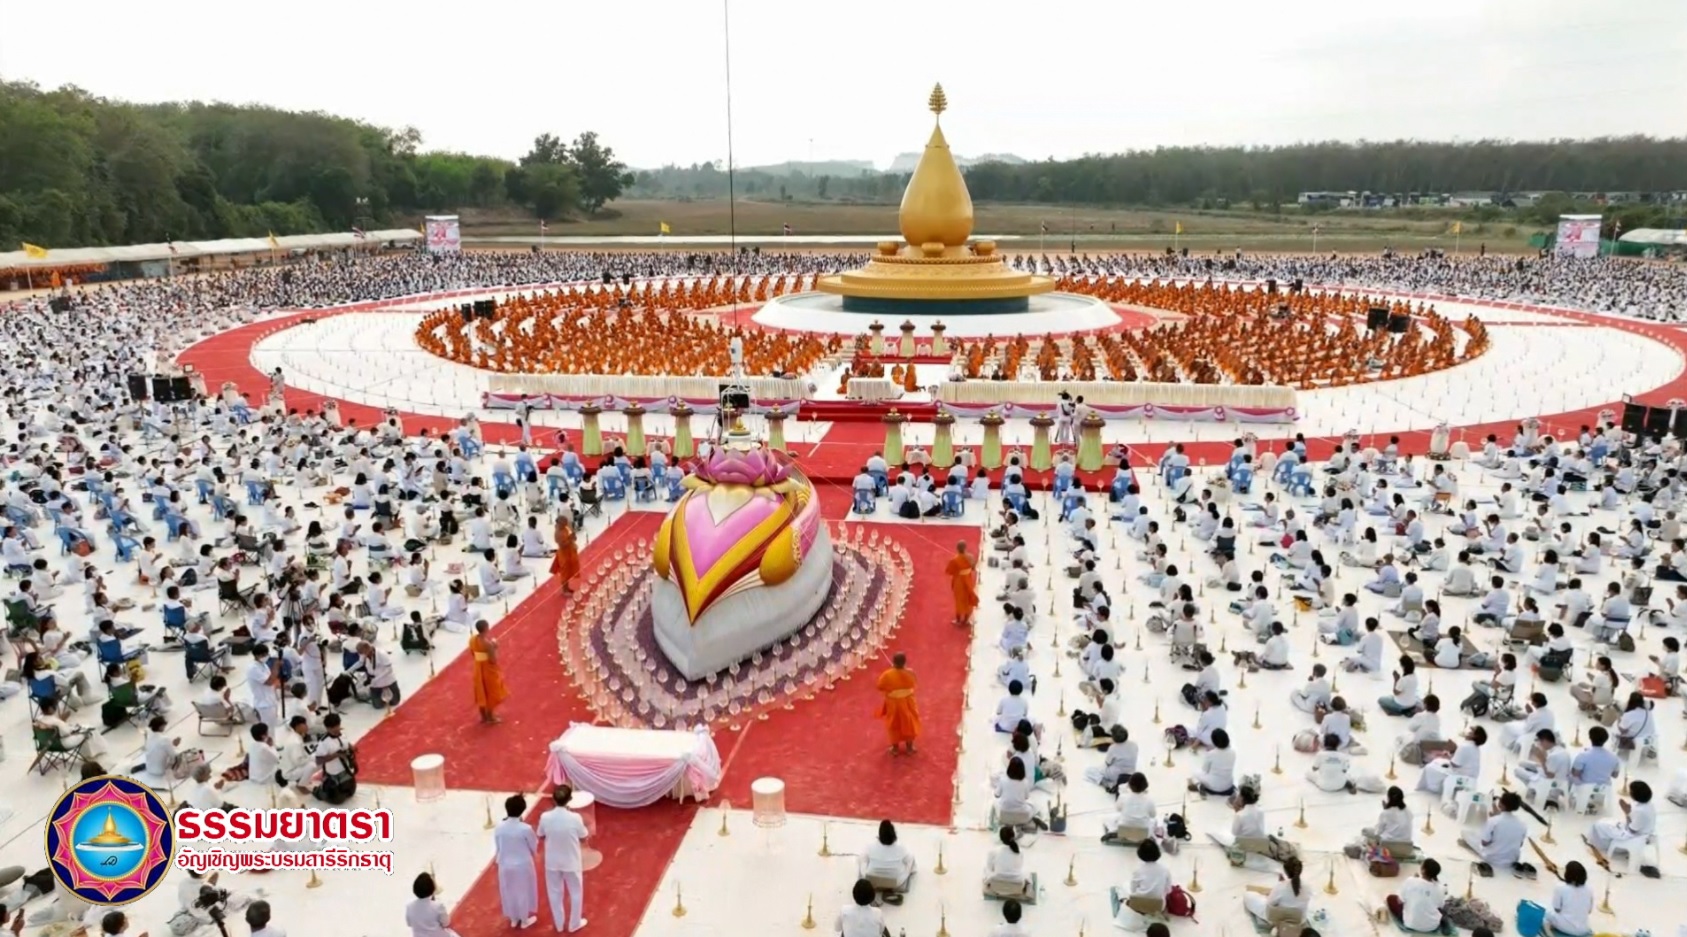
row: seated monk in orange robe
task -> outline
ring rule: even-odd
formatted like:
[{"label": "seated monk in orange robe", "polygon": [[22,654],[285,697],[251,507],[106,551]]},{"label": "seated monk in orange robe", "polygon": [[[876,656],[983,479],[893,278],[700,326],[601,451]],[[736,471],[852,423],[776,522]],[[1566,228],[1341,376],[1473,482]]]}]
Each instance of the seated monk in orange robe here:
[{"label": "seated monk in orange robe", "polygon": [[909,755],[914,753],[916,740],[921,730],[917,704],[914,695],[917,681],[911,671],[906,668],[906,656],[900,653],[893,656],[891,668],[880,675],[876,686],[884,697],[879,715],[885,724],[892,754],[900,754],[904,748]]}]

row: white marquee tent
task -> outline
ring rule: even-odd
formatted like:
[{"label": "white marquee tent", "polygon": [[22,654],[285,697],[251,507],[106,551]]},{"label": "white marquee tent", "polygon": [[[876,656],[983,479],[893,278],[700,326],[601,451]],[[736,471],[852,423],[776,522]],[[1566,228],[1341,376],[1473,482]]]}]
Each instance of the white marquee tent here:
[{"label": "white marquee tent", "polygon": [[31,257],[22,250],[0,253],[0,269],[45,268],[94,264],[133,263],[202,257],[262,253],[267,251],[326,250],[422,241],[423,235],[416,229],[366,231],[363,236],[350,232],[342,232],[276,237],[273,246],[268,237],[242,238],[104,247],[49,249],[45,257]]}]

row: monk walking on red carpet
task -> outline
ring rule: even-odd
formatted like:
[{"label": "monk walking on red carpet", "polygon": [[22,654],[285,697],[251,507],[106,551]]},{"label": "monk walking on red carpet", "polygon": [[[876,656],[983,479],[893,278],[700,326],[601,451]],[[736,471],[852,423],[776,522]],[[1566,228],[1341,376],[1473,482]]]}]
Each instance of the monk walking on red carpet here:
[{"label": "monk walking on red carpet", "polygon": [[557,547],[551,566],[551,573],[560,578],[563,592],[572,592],[571,581],[579,574],[580,568],[578,548],[576,543],[574,530],[566,514],[559,513],[554,531]]},{"label": "monk walking on red carpet", "polygon": [[917,704],[914,696],[917,683],[915,676],[907,669],[905,655],[898,653],[892,659],[892,668],[882,673],[877,682],[877,687],[884,697],[879,715],[885,724],[890,744],[891,755],[900,754],[905,746],[907,754],[915,753],[915,741],[920,731],[920,722]]},{"label": "monk walking on red carpet", "polygon": [[978,596],[976,586],[976,558],[968,553],[965,542],[958,542],[955,554],[948,563],[945,570],[950,579],[955,608],[954,624],[964,626],[968,624],[978,604]]}]

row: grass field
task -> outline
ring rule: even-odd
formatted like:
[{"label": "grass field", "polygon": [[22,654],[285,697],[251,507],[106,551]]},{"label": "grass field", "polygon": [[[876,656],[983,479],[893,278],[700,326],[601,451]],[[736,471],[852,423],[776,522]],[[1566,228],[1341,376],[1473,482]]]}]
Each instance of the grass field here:
[{"label": "grass field", "polygon": [[[1037,240],[1046,224],[1048,249],[1066,249],[1074,239],[1082,250],[1109,247],[1157,249],[1177,241],[1195,250],[1239,249],[1312,250],[1312,225],[1319,225],[1318,250],[1367,251],[1389,246],[1406,251],[1435,246],[1452,251],[1456,244],[1447,222],[1403,219],[1382,212],[1309,214],[1290,207],[1281,215],[1243,211],[1185,211],[1022,204],[976,203],[976,236],[1018,236]],[[572,239],[655,235],[667,222],[672,243],[683,244],[687,237],[728,235],[734,225],[741,236],[777,236],[787,223],[798,236],[844,235],[896,237],[897,205],[832,202],[785,202],[739,200],[733,210],[722,200],[623,200],[610,204],[607,218],[551,223],[548,242],[580,243]],[[538,239],[537,222],[513,212],[463,212],[463,236],[469,240],[492,237]],[[1503,222],[1485,225],[1466,223],[1458,247],[1473,251],[1483,244],[1491,251],[1523,251],[1533,230]]]}]

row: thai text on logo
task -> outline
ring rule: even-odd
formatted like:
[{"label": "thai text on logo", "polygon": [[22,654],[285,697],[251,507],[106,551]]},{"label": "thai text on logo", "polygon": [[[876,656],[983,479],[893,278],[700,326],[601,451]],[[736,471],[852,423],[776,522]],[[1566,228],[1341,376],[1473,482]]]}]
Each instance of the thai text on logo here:
[{"label": "thai text on logo", "polygon": [[257,809],[201,810],[182,807],[175,815],[176,835],[182,840],[208,840],[222,842],[249,842],[258,843],[312,841],[390,842],[393,838],[393,823],[391,811],[384,809]]}]

